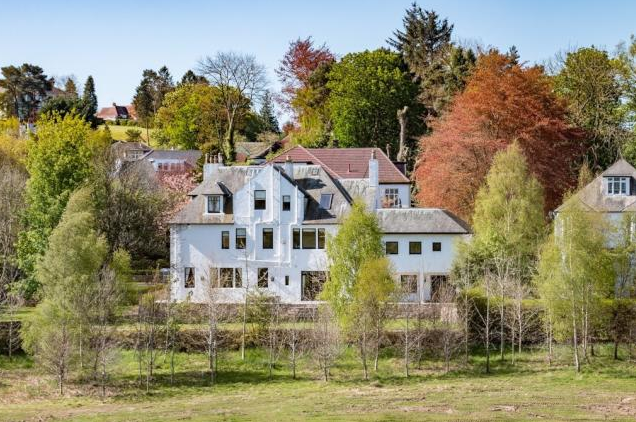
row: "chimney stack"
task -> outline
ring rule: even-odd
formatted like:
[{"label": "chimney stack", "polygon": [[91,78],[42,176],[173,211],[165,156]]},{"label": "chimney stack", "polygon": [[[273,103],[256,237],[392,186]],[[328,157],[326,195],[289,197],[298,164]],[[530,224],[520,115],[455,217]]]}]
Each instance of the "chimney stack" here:
[{"label": "chimney stack", "polygon": [[211,179],[216,172],[217,172],[219,168],[223,166],[223,159],[220,153],[217,156],[208,154],[205,155],[205,161],[203,167],[203,180],[205,181]]},{"label": "chimney stack", "polygon": [[294,173],[293,175],[294,169],[294,164],[290,156],[291,155],[286,155],[286,160],[284,164],[284,170],[287,175],[291,178],[293,179],[294,177]]},{"label": "chimney stack", "polygon": [[376,157],[376,152],[374,147],[371,153],[371,157],[369,161],[368,178],[369,176],[369,187],[377,188],[379,185],[379,165],[378,161]]}]

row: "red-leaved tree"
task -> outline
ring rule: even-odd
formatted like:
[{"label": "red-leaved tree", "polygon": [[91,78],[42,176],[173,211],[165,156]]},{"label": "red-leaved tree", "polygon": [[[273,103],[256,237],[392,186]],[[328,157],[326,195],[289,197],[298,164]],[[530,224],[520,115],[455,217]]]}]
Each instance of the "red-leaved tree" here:
[{"label": "red-leaved tree", "polygon": [[546,211],[553,209],[560,203],[563,193],[573,187],[576,179],[576,172],[582,150],[581,145],[582,131],[567,125],[565,104],[554,95],[550,79],[540,66],[529,67],[515,63],[510,57],[493,50],[480,56],[475,70],[468,82],[465,90],[455,98],[448,113],[434,123],[432,135],[422,137],[420,141],[420,155],[413,175],[418,187],[417,200],[424,206],[446,208],[470,222],[475,196],[489,169],[495,153],[516,140],[526,156],[531,171],[543,185],[546,197]]},{"label": "red-leaved tree", "polygon": [[311,36],[304,39],[298,39],[291,42],[288,49],[276,70],[276,72],[282,85],[282,92],[281,103],[290,109],[292,102],[296,95],[297,90],[305,88],[312,73],[320,64],[332,62],[336,59],[326,45],[315,47]]}]

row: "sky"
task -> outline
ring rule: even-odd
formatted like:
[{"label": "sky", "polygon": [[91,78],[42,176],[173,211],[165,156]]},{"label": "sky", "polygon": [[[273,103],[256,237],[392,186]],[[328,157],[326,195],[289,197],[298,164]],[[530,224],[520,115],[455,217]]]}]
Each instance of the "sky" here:
[{"label": "sky", "polygon": [[[51,76],[75,75],[82,86],[88,74],[94,76],[100,106],[129,103],[144,69],[167,66],[177,82],[188,69],[195,68],[199,60],[218,51],[233,51],[252,54],[267,68],[271,90],[278,91],[279,85],[274,71],[292,40],[311,36],[319,44],[325,43],[337,55],[382,47],[395,29],[401,28],[404,11],[413,0],[384,1],[376,0],[359,1],[343,0],[290,1],[228,0],[120,1],[32,0],[28,1],[0,0],[0,66],[17,65],[27,62],[39,65]],[[563,50],[592,45],[613,51],[616,45],[636,31],[636,1],[624,0],[569,0],[495,1],[426,0],[418,2],[423,8],[433,10],[453,23],[455,40],[507,49],[513,44],[517,47],[524,62],[541,63]]]}]

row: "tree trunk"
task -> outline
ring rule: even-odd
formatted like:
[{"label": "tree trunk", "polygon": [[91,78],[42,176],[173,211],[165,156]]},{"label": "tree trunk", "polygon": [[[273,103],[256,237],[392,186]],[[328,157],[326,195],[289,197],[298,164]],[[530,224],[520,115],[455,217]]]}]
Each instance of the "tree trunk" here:
[{"label": "tree trunk", "polygon": [[573,313],[573,337],[574,357],[574,361],[577,374],[579,371],[580,373],[581,366],[580,368],[580,363],[578,349],[578,342],[577,331],[576,320],[574,312]]},{"label": "tree trunk", "polygon": [[398,110],[397,115],[400,127],[399,140],[399,148],[397,156],[397,161],[406,162],[407,158],[406,137],[408,117],[407,119],[408,106],[404,106],[404,109]]},{"label": "tree trunk", "polygon": [[362,363],[363,367],[364,379],[368,381],[367,355],[366,357],[366,335],[367,337],[366,328],[366,324],[364,328],[363,327],[362,337],[360,345],[360,350]]},{"label": "tree trunk", "polygon": [[490,296],[489,287],[487,287],[487,298],[486,303],[487,301],[486,314],[485,341],[486,351],[486,373],[490,373]]},{"label": "tree trunk", "polygon": [[[246,290],[243,304],[242,317],[242,324],[241,347],[241,360],[245,362],[245,357],[246,335],[247,312],[248,299]],[[247,276],[247,270],[246,272],[246,278]]]},{"label": "tree trunk", "polygon": [[405,345],[404,354],[404,363],[405,375],[408,379],[409,375],[409,339],[410,341],[409,334],[410,310],[407,310],[406,317],[405,339],[404,341]]}]

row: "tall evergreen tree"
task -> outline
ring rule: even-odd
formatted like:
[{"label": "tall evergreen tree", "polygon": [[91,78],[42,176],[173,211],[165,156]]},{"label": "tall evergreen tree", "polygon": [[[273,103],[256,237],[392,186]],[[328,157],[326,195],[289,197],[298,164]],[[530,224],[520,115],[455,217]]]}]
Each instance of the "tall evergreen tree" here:
[{"label": "tall evergreen tree", "polygon": [[32,122],[35,120],[39,106],[53,86],[53,79],[46,76],[41,67],[26,63],[19,67],[13,66],[2,67],[1,71],[3,79],[0,79],[0,88],[4,88],[5,91],[0,99],[0,103],[6,115],[17,117],[22,122],[27,121]]},{"label": "tall evergreen tree", "polygon": [[266,90],[263,96],[261,110],[260,108],[259,114],[262,126],[262,132],[271,132],[279,134],[280,133],[280,129],[278,120],[276,116],[272,99],[270,92]]},{"label": "tall evergreen tree", "polygon": [[180,85],[191,84],[202,83],[207,84],[208,82],[206,78],[202,76],[198,75],[195,74],[192,70],[188,70],[183,76],[179,84]]},{"label": "tall evergreen tree", "polygon": [[78,98],[77,86],[76,86],[75,82],[72,77],[68,77],[64,85],[64,90],[68,96],[70,96],[73,98]]},{"label": "tall evergreen tree", "polygon": [[394,30],[394,38],[387,40],[388,44],[399,52],[410,71],[420,83],[422,90],[421,99],[430,114],[436,115],[443,109],[448,100],[444,87],[444,76],[447,71],[444,62],[450,53],[453,25],[448,23],[447,19],[441,19],[435,11],[424,10],[415,3],[413,3],[403,19],[404,30]]},{"label": "tall evergreen tree", "polygon": [[93,78],[90,74],[86,81],[84,86],[82,98],[83,106],[83,111],[82,113],[86,121],[90,122],[91,126],[95,127],[97,122],[96,113],[97,113],[98,103],[97,97],[95,89],[95,83]]}]

